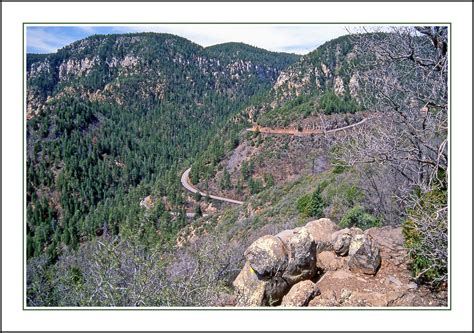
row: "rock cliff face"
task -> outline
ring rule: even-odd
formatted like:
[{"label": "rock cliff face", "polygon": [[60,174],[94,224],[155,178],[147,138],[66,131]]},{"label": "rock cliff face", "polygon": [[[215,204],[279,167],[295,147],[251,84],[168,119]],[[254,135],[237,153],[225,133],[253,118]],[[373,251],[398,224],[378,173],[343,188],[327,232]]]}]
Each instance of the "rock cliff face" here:
[{"label": "rock cliff face", "polygon": [[[204,48],[181,37],[166,34],[143,33],[137,34],[92,36],[69,45],[55,53],[47,56],[27,55],[27,102],[28,118],[32,117],[43,109],[47,101],[55,100],[58,95],[63,96],[68,94],[66,88],[71,88],[84,99],[90,99],[91,94],[100,95],[102,99],[123,104],[131,93],[145,101],[152,99],[153,103],[175,93],[173,89],[177,86],[186,86],[186,90],[195,95],[202,94],[202,90],[208,89],[233,98],[240,95],[247,95],[256,85],[271,86],[275,81],[282,70],[297,60],[297,55],[271,52],[243,44],[231,43]],[[137,91],[131,91],[129,82],[138,87]],[[196,103],[200,103],[202,98],[196,98]]]},{"label": "rock cliff face", "polygon": [[300,61],[294,64],[280,74],[276,82],[273,87],[275,98],[281,102],[305,94],[312,94],[329,90],[334,91],[337,95],[341,96],[348,91],[351,97],[356,97],[358,90],[358,81],[357,77],[353,72],[353,63],[356,59],[353,50],[353,44],[347,36],[343,36],[322,45],[312,52],[302,57]]},{"label": "rock cliff face", "polygon": [[[249,120],[262,124],[276,122],[287,127],[289,123],[308,117],[316,110],[323,110],[319,102],[323,96],[336,96],[331,97],[333,101],[340,100],[357,105],[361,102],[361,74],[365,70],[359,65],[363,59],[360,59],[361,55],[355,52],[356,47],[349,36],[343,36],[323,44],[313,51],[303,56],[296,62],[287,68],[281,71],[272,88],[267,94],[265,100],[255,107],[249,115]],[[301,105],[309,102],[311,100],[315,103],[310,107]],[[291,112],[292,109],[299,110]]]},{"label": "rock cliff face", "polygon": [[406,251],[403,246],[401,228],[386,227],[369,229],[365,231],[355,228],[339,230],[336,224],[327,218],[310,222],[303,227],[281,232],[274,236],[267,235],[256,240],[245,252],[246,264],[234,282],[237,306],[315,306],[319,307],[348,306],[373,306],[377,307],[396,306],[444,306],[445,295],[436,295],[412,281],[406,262]]}]

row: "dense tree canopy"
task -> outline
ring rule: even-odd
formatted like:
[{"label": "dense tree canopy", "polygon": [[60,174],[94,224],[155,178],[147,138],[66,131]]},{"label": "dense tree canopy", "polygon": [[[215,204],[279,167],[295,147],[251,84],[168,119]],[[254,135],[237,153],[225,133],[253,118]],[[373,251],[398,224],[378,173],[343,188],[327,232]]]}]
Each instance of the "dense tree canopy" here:
[{"label": "dense tree canopy", "polygon": [[241,44],[218,46],[206,49],[177,36],[145,33],[141,34],[94,36],[74,43],[51,55],[27,55],[28,89],[46,100],[42,111],[27,122],[27,257],[38,256],[47,251],[53,261],[64,247],[77,248],[78,244],[105,232],[112,235],[140,234],[149,242],[166,241],[182,227],[184,219],[166,213],[161,202],[159,209],[149,213],[139,206],[140,200],[151,193],[157,198],[166,197],[168,208],[178,212],[183,211],[183,200],[179,183],[179,172],[210,144],[211,150],[217,159],[226,141],[212,142],[217,130],[229,126],[229,133],[235,133],[241,125],[223,125],[249,102],[249,98],[269,87],[282,69],[296,59],[294,55],[274,53]]}]

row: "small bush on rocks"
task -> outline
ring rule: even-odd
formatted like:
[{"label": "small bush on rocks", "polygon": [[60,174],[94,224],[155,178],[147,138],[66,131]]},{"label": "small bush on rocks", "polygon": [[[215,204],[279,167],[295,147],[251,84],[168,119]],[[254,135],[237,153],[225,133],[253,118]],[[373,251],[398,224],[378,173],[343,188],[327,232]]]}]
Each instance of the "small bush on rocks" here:
[{"label": "small bush on rocks", "polygon": [[359,205],[357,205],[345,213],[339,224],[343,228],[357,227],[364,230],[367,229],[380,226],[380,221],[374,216],[366,212],[365,208]]}]

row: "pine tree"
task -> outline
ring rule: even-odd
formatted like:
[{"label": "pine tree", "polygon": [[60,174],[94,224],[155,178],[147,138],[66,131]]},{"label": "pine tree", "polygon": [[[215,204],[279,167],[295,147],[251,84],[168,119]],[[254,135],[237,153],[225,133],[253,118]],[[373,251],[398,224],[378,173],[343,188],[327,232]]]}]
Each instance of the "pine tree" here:
[{"label": "pine tree", "polygon": [[221,189],[226,190],[231,188],[231,182],[230,175],[226,168],[224,168],[223,175],[221,179],[220,185]]}]

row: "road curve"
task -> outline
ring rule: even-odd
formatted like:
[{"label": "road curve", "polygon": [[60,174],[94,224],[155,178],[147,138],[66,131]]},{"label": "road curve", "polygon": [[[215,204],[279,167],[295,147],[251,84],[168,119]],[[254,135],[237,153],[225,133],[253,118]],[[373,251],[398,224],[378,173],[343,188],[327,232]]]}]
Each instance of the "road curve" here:
[{"label": "road curve", "polygon": [[[324,131],[318,130],[307,130],[299,131],[296,129],[278,129],[263,127],[255,126],[251,128],[245,130],[251,132],[256,132],[257,130],[262,133],[269,134],[297,135],[303,136],[307,135],[320,134],[328,134],[333,133],[351,128],[360,125],[368,120],[370,118],[364,118],[364,119],[356,123],[343,127]],[[181,177],[181,185],[189,191],[193,193],[198,193],[203,196],[207,196],[215,200],[226,202],[239,205],[243,204],[244,202],[236,200],[218,196],[208,194],[199,190],[190,183],[189,176],[191,168],[187,168],[183,173]]]},{"label": "road curve", "polygon": [[189,174],[191,170],[191,168],[187,168],[184,172],[181,177],[181,183],[185,189],[186,188],[189,191],[193,193],[198,193],[202,195],[203,196],[207,196],[212,199],[216,200],[230,203],[240,205],[244,204],[243,203],[242,201],[235,200],[218,196],[212,195],[209,194],[198,190],[197,188],[192,185],[189,179]]},{"label": "road curve", "polygon": [[307,136],[317,134],[329,134],[348,129],[355,127],[362,124],[370,118],[364,118],[364,119],[356,123],[346,126],[334,129],[324,131],[320,130],[306,130],[298,131],[297,129],[285,128],[274,128],[255,126],[251,128],[246,129],[246,131],[253,132],[258,132],[266,134],[294,135],[297,136]]}]

